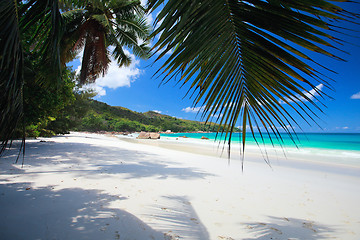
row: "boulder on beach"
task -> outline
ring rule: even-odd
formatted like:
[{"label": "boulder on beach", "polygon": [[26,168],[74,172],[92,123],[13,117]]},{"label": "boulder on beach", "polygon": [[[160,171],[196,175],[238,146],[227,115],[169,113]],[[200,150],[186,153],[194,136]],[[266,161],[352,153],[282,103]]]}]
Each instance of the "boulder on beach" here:
[{"label": "boulder on beach", "polygon": [[201,139],[209,140],[209,138],[202,136]]},{"label": "boulder on beach", "polygon": [[149,132],[150,138],[151,139],[160,139],[160,134],[159,133],[151,132],[150,134]]},{"label": "boulder on beach", "polygon": [[150,139],[150,133],[146,132],[140,132],[137,138],[138,139]]},{"label": "boulder on beach", "polygon": [[139,139],[160,139],[160,135],[159,133],[151,132],[140,132],[138,137],[136,138]]}]

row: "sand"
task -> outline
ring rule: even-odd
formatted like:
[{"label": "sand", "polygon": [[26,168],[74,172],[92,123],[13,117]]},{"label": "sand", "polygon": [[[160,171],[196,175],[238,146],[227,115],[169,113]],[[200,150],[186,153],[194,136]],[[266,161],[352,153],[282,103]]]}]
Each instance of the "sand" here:
[{"label": "sand", "polygon": [[105,135],[80,133],[72,133],[68,135],[45,139],[28,140],[24,165],[14,163],[17,153],[15,147],[0,159],[0,239],[181,239],[360,239],[360,172],[358,168],[311,163],[278,157],[274,160],[271,168],[258,157],[245,159],[245,170],[241,172],[241,161],[232,160],[229,165],[227,159],[216,156],[175,150],[170,148],[129,142]]}]

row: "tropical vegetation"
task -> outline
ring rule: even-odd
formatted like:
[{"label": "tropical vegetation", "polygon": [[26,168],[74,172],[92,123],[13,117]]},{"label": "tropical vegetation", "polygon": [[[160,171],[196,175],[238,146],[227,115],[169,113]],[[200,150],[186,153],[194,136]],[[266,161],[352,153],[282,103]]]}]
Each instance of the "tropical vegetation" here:
[{"label": "tropical vegetation", "polygon": [[[37,97],[29,98],[25,97],[24,107],[27,114],[24,116],[25,120],[25,136],[33,138],[42,137],[50,137],[59,134],[66,134],[72,131],[101,132],[107,132],[130,133],[143,131],[150,132],[164,132],[168,130],[172,132],[215,132],[220,126],[215,123],[204,124],[204,122],[192,121],[169,116],[152,111],[142,113],[118,106],[111,106],[105,103],[91,99],[97,94],[91,91],[87,91],[73,90],[73,81],[63,87],[59,93],[53,94],[46,89],[39,87],[32,87],[33,92],[37,91]],[[23,135],[22,129],[18,129],[17,136],[19,139]],[[23,92],[27,95],[27,89]]]},{"label": "tropical vegetation", "polygon": [[[162,59],[170,52],[158,74],[166,82],[175,77],[180,84],[187,86],[196,106],[204,106],[203,118],[208,123],[215,114],[220,127],[216,130],[227,133],[229,143],[236,124],[241,123],[244,149],[247,124],[253,134],[256,128],[261,132],[267,133],[274,132],[275,136],[282,138],[275,125],[279,125],[291,135],[295,133],[294,128],[298,123],[292,114],[297,114],[307,122],[316,122],[317,111],[321,111],[321,99],[327,96],[316,86],[320,84],[331,87],[324,71],[332,71],[311,58],[309,53],[314,52],[339,60],[344,60],[337,56],[343,43],[338,33],[344,31],[343,22],[358,24],[359,14],[343,10],[341,3],[347,0],[318,0],[304,1],[282,0],[182,0],[149,0],[147,8],[151,12],[161,9],[156,18],[156,27],[149,37],[155,40],[153,50],[159,53],[157,60]],[[82,83],[92,82],[105,73],[112,56],[120,66],[128,66],[130,59],[125,53],[124,46],[136,55],[145,59],[148,55],[147,38],[150,32],[145,20],[145,10],[138,0],[65,0],[23,1],[1,0],[0,5],[0,128],[1,150],[5,148],[9,140],[17,136],[17,132],[30,124],[25,121],[30,109],[25,107],[26,101],[36,97],[32,89],[34,85],[57,96],[63,92],[58,90],[71,84],[65,72],[65,64],[74,58],[83,48],[82,67],[79,77],[74,81]],[[50,110],[44,115],[40,106],[37,111],[41,120],[53,116]],[[44,99],[33,103],[40,105],[48,97],[44,93]],[[71,101],[71,97],[64,99],[64,103]],[[65,105],[53,106],[58,110]]]},{"label": "tropical vegetation", "polygon": [[[182,119],[177,118],[151,111],[143,113],[136,112],[122,107],[114,107],[98,101],[90,99],[82,104],[76,103],[66,109],[69,109],[81,105],[86,104],[87,113],[84,115],[78,118],[78,123],[68,130],[79,131],[87,131],[94,132],[98,131],[119,132],[138,132],[142,131],[151,132],[156,132],[170,130],[173,132],[186,132],[209,131],[213,132],[217,130],[219,126],[214,123],[206,125],[201,122]],[[54,121],[55,125],[58,121]]]},{"label": "tropical vegetation", "polygon": [[[100,76],[105,74],[112,58],[118,63],[119,67],[130,65],[131,59],[123,48],[131,50],[138,57],[147,58],[149,51],[147,39],[150,29],[144,16],[145,12],[139,1],[129,0],[115,0],[105,1],[101,0],[77,1],[62,0],[28,1],[19,1],[5,0],[0,2],[0,67],[1,71],[0,82],[0,128],[1,152],[3,151],[11,139],[18,138],[19,131],[23,131],[23,142],[25,138],[25,131],[29,129],[36,135],[43,131],[45,126],[55,118],[66,105],[70,104],[74,97],[72,89],[75,85],[75,80],[66,71],[66,64],[82,51],[82,67],[76,82],[82,84],[92,82]],[[66,98],[62,104],[58,101],[64,97]]]}]

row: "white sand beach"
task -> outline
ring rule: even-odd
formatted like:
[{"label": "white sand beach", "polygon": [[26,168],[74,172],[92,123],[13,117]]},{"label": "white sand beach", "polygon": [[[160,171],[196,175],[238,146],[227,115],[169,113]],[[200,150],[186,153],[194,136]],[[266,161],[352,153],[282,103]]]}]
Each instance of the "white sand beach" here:
[{"label": "white sand beach", "polygon": [[68,135],[27,141],[23,168],[20,159],[18,164],[14,164],[17,155],[16,144],[0,160],[0,240],[33,239],[137,239],[216,239],[221,240],[244,239],[311,239],[360,239],[360,168],[336,165],[319,164],[315,162],[304,162],[292,155],[290,159],[285,159],[281,154],[273,160],[270,168],[259,155],[250,155],[245,160],[244,173],[241,169],[241,161],[234,159],[228,165],[228,160],[202,150],[199,155],[193,151],[179,151],[181,147],[167,148],[163,146],[135,143],[106,135],[82,133],[72,133]]}]

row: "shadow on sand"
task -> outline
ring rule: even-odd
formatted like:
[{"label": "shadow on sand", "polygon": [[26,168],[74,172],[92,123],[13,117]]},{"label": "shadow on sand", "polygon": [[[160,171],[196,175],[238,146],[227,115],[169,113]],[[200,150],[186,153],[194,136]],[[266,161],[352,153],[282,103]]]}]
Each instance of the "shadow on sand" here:
[{"label": "shadow on sand", "polygon": [[120,201],[125,199],[101,193],[95,190],[86,190],[75,188],[53,191],[49,188],[30,189],[26,190],[28,183],[17,184],[5,184],[0,185],[0,206],[1,210],[0,227],[0,240],[10,239],[14,240],[19,239],[114,239],[172,239],[171,237],[153,229],[133,215],[125,211],[118,209],[113,209],[108,207],[110,202],[116,200]]},{"label": "shadow on sand", "polygon": [[210,238],[209,234],[206,228],[202,223],[191,203],[186,196],[163,196],[161,200],[161,204],[155,205],[152,207],[157,208],[161,207],[162,211],[156,211],[157,213],[151,216],[157,221],[157,227],[170,236],[181,239],[205,240],[209,240]]},{"label": "shadow on sand", "polygon": [[[28,142],[26,146],[25,164],[29,164],[33,167],[53,164],[54,166],[52,173],[63,172],[72,172],[89,177],[94,177],[99,176],[93,173],[118,174],[125,179],[155,177],[162,179],[171,178],[185,179],[204,178],[207,176],[213,176],[213,174],[203,172],[199,169],[183,166],[174,166],[174,162],[170,162],[161,155],[146,153],[139,151],[128,150],[121,148],[121,141],[119,141],[119,147],[100,147],[84,143],[66,143],[42,142]],[[1,159],[1,161],[8,161],[15,162],[17,157],[16,144],[13,149],[9,151]],[[60,169],[56,168],[56,164],[66,164],[70,167],[66,169],[62,168]],[[21,163],[19,163],[19,168],[15,172],[19,174],[22,170],[20,169]],[[36,162],[31,162],[31,159],[36,159]],[[0,173],[3,170],[0,166]],[[33,170],[32,174],[37,174]]]},{"label": "shadow on sand", "polygon": [[332,233],[337,232],[333,228],[319,224],[315,222],[302,219],[292,218],[287,218],[269,217],[269,221],[265,222],[249,223],[245,223],[248,232],[255,236],[251,238],[246,238],[243,240],[268,240],[275,239],[279,240],[286,239],[292,240],[293,239],[315,240],[322,239],[328,239],[332,238]]},{"label": "shadow on sand", "polygon": [[[121,208],[121,202],[127,198],[105,193],[100,190],[90,190],[79,188],[67,188],[59,190],[54,190],[51,185],[35,188],[29,188],[32,184],[30,179],[41,174],[57,174],[70,172],[73,177],[85,177],[89,179],[100,179],[109,175],[126,180],[153,177],[160,179],[174,178],[181,179],[201,179],[211,175],[198,169],[184,166],[179,162],[169,161],[161,155],[146,153],[121,148],[121,141],[118,147],[101,147],[86,143],[66,142],[68,143],[54,142],[50,141],[45,142],[33,141],[27,142],[24,168],[21,168],[21,162],[13,166],[18,154],[16,143],[0,160],[0,210],[1,214],[0,223],[0,240],[11,239],[126,239],[179,239],[172,232],[170,228],[179,227],[179,233],[195,239],[209,239],[206,229],[197,219],[196,213],[190,205],[183,204],[184,208],[177,209],[175,216],[164,211],[164,215],[158,217],[168,222],[167,228],[162,231],[156,230],[133,215]],[[111,208],[111,203],[115,201],[120,204],[120,208]],[[29,179],[24,181],[17,181],[16,176],[23,176],[22,179]],[[177,203],[187,201],[181,198],[173,200]],[[194,221],[198,221],[195,228],[190,226]],[[16,183],[12,183],[14,177]]]}]

